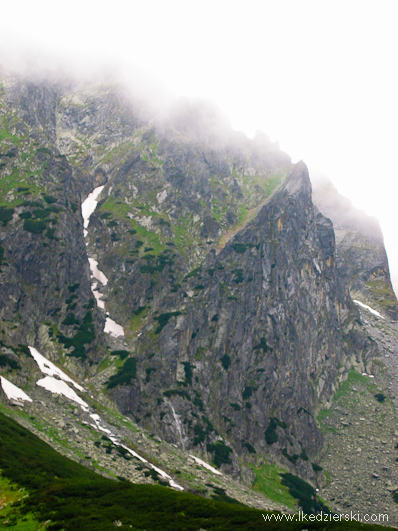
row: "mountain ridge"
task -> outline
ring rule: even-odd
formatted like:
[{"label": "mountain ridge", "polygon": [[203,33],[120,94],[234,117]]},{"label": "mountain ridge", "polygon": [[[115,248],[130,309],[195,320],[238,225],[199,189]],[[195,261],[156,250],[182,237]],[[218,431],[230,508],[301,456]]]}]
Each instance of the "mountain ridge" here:
[{"label": "mountain ridge", "polygon": [[[294,165],[264,134],[250,140],[228,128],[213,109],[184,102],[162,122],[116,87],[78,87],[13,79],[1,84],[1,179],[0,226],[2,291],[0,306],[4,376],[27,390],[36,384],[26,369],[33,365],[25,359],[27,344],[36,348],[103,397],[104,404],[115,405],[142,428],[170,443],[200,455],[237,480],[251,486],[257,475],[252,471],[265,459],[321,487],[326,479],[318,464],[325,449],[324,435],[316,415],[333,404],[333,396],[352,368],[367,373],[383,353],[363,322],[355,297],[381,311],[388,319],[396,319],[397,303],[391,287],[384,247],[378,236],[370,243],[365,229],[353,227],[325,201],[313,199],[308,171],[303,161]],[[85,235],[81,204],[94,189],[102,186]],[[103,332],[108,318],[123,327],[123,336]],[[93,259],[108,282],[93,278],[93,263]]]}]

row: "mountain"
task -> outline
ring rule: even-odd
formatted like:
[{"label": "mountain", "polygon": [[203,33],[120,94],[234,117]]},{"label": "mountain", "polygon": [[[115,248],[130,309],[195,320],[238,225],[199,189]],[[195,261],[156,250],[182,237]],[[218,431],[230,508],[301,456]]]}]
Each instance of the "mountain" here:
[{"label": "mountain", "polygon": [[[218,492],[252,506],[286,510],[299,502],[280,481],[284,470],[322,490],[333,508],[357,499],[349,484],[349,473],[339,474],[341,456],[356,444],[351,427],[362,406],[370,410],[368,433],[384,418],[395,420],[396,330],[397,302],[392,287],[381,233],[374,221],[354,211],[329,184],[312,187],[305,163],[295,163],[261,132],[252,140],[233,130],[218,110],[207,102],[175,101],[160,109],[118,84],[91,84],[73,79],[52,81],[3,75],[0,92],[0,249],[1,383],[0,408],[64,454],[108,475],[140,482],[161,481],[208,496]],[[383,469],[376,474],[370,466],[361,465],[362,489],[378,475],[374,498],[397,519],[393,470],[395,433],[382,428],[389,454],[375,435],[374,452],[383,454]],[[342,398],[356,385],[370,402],[352,404],[344,411],[351,420],[336,420]],[[342,500],[330,491],[330,477],[337,474],[335,481],[345,487]]]}]

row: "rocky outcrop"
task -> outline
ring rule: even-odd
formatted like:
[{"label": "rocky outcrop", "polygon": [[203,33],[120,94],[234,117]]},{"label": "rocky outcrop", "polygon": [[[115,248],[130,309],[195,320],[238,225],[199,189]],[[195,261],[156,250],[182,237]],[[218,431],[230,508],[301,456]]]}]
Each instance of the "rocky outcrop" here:
[{"label": "rocky outcrop", "polygon": [[314,185],[314,202],[325,216],[332,220],[336,237],[337,257],[337,264],[349,287],[352,297],[370,305],[382,313],[395,320],[398,316],[398,303],[391,284],[387,257],[383,241],[383,236],[377,220],[354,208],[349,200],[340,195],[329,181],[315,180]]},{"label": "rocky outcrop", "polygon": [[[250,483],[252,474],[241,461],[266,458],[285,465],[299,475],[315,480],[316,474],[311,462],[317,459],[324,442],[315,418],[320,406],[329,403],[340,380],[345,378],[349,367],[365,368],[377,348],[367,335],[351,297],[354,293],[381,289],[377,281],[388,281],[388,269],[379,235],[365,231],[363,236],[373,250],[370,254],[352,248],[362,232],[342,212],[329,215],[324,203],[314,208],[307,169],[302,162],[296,164],[262,133],[251,140],[233,131],[215,110],[203,104],[178,104],[160,118],[116,86],[93,87],[7,79],[1,89],[0,173],[2,178],[0,243],[2,342],[7,346],[36,345],[50,358],[63,363],[75,374],[88,376],[117,403],[122,412],[181,448],[196,450],[218,466]],[[84,240],[80,205],[90,191],[103,185]],[[97,287],[107,310],[98,307],[91,291],[88,255],[109,280]],[[123,339],[116,340],[103,332],[108,311],[124,329]]]}]

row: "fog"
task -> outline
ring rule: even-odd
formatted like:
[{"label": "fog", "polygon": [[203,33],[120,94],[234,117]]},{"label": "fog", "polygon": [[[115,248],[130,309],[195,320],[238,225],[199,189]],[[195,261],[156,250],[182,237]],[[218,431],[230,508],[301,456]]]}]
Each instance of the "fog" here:
[{"label": "fog", "polygon": [[111,3],[91,0],[62,2],[15,0],[3,4],[0,22],[0,61],[5,67],[35,75],[42,71],[48,77],[70,75],[87,81],[117,79],[132,84],[135,91],[148,97],[159,111],[173,103],[176,97],[201,98],[214,102],[229,119],[233,127],[251,136],[260,128],[295,160],[303,159],[313,174],[321,172],[331,179],[339,191],[350,198],[354,206],[378,218],[383,231],[393,277],[398,278],[398,246],[395,241],[397,172],[395,158],[398,118],[396,61],[398,4],[393,0],[349,0],[303,0],[191,1],[115,0]]}]

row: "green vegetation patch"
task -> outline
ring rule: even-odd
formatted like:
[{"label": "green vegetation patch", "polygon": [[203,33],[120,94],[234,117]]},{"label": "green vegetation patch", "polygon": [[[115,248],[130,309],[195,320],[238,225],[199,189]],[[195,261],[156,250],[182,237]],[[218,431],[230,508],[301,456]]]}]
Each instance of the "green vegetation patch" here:
[{"label": "green vegetation patch", "polygon": [[[59,454],[47,444],[6,416],[0,413],[0,467],[3,475],[20,488],[25,489],[21,494],[29,494],[18,507],[9,506],[11,513],[19,513],[28,521],[36,517],[42,522],[50,520],[47,530],[83,531],[109,531],[115,528],[115,522],[121,522],[121,529],[138,529],[150,531],[176,531],[206,529],[213,531],[261,531],[265,528],[263,516],[266,512],[230,503],[222,503],[184,492],[177,492],[167,487],[148,485],[138,485],[127,482],[107,479]],[[302,522],[271,521],[265,527],[271,531],[300,531],[304,527]],[[355,522],[328,522],[327,528],[378,531],[378,526],[368,526]],[[323,522],[308,522],[304,526],[310,530],[321,530],[325,527]],[[0,511],[0,527],[4,521],[4,512]],[[26,531],[36,531],[37,527],[31,526]],[[22,526],[17,526],[18,531],[25,531]]]},{"label": "green vegetation patch", "polygon": [[107,388],[110,389],[120,385],[126,384],[126,385],[130,384],[132,380],[136,378],[137,372],[137,362],[136,358],[129,358],[119,370],[116,374],[110,377],[107,383]]},{"label": "green vegetation patch", "polygon": [[287,427],[285,423],[274,417],[270,419],[270,422],[265,432],[265,438],[268,445],[271,445],[278,441],[277,427],[279,426],[280,427],[284,429]]},{"label": "green vegetation patch", "polygon": [[129,351],[125,350],[113,350],[115,351],[111,351],[110,354],[112,356],[117,356],[122,360],[128,357],[129,353]]},{"label": "green vegetation patch", "polygon": [[297,504],[297,500],[289,491],[288,485],[282,484],[281,474],[285,473],[285,470],[272,464],[267,463],[261,466],[257,466],[250,464],[247,465],[253,470],[256,478],[253,485],[253,490],[263,493],[265,495],[275,502],[282,504],[290,508],[294,509]]},{"label": "green vegetation patch", "polygon": [[78,328],[76,333],[73,337],[69,338],[60,333],[58,335],[58,339],[60,343],[64,344],[67,349],[73,348],[73,351],[67,355],[84,359],[86,358],[85,346],[91,343],[95,338],[95,330],[91,310],[88,310],[84,318],[82,324]]},{"label": "green vegetation patch", "polygon": [[231,364],[231,359],[229,355],[225,354],[224,355],[220,360],[223,367],[227,371]]},{"label": "green vegetation patch", "polygon": [[233,452],[231,448],[226,445],[223,441],[217,441],[215,444],[211,443],[207,444],[207,451],[214,454],[214,464],[219,468],[223,464],[228,464],[232,463],[230,454]]},{"label": "green vegetation patch", "polygon": [[0,354],[0,367],[7,367],[11,369],[12,370],[21,368],[18,362],[12,358],[11,358],[5,354]]},{"label": "green vegetation patch", "polygon": [[161,314],[157,317],[154,318],[158,321],[158,326],[155,331],[155,334],[159,334],[162,330],[168,323],[171,318],[175,316],[181,315],[181,311],[176,311],[172,312],[168,312]]},{"label": "green vegetation patch", "polygon": [[0,222],[2,222],[2,225],[5,226],[11,220],[13,216],[14,210],[13,208],[8,208],[4,206],[1,206],[0,209]]},{"label": "green vegetation patch", "polygon": [[324,513],[330,513],[330,509],[326,505],[322,503],[316,495],[315,489],[308,483],[296,476],[290,473],[282,474],[282,484],[288,487],[290,494],[297,499],[304,513],[309,514],[318,513],[322,511]]}]

